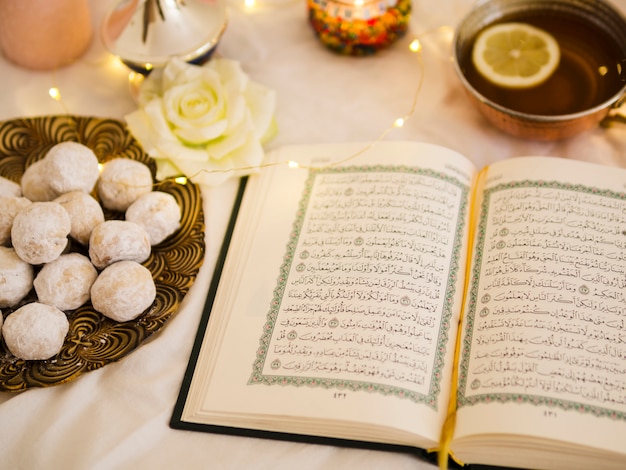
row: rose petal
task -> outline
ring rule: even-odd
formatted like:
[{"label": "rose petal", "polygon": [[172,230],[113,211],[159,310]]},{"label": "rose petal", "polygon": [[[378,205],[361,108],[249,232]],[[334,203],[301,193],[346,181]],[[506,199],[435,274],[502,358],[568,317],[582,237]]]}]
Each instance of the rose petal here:
[{"label": "rose petal", "polygon": [[212,159],[218,160],[227,157],[239,147],[243,145],[250,139],[256,138],[256,136],[249,115],[247,115],[247,119],[241,122],[241,124],[219,139],[215,139],[206,146],[206,150],[210,155]]},{"label": "rose petal", "polygon": [[211,125],[197,128],[182,128],[174,130],[175,135],[183,141],[182,143],[192,145],[205,145],[214,139],[219,138],[227,128],[227,120],[221,120]]},{"label": "rose petal", "polygon": [[166,138],[173,141],[177,139],[172,133],[169,125],[164,115],[163,110],[164,105],[162,99],[155,99],[148,103],[144,106],[145,118],[149,126],[154,134],[153,139],[157,138],[162,139]]},{"label": "rose petal", "polygon": [[127,125],[130,131],[148,154],[152,155],[158,151],[154,150],[161,145],[160,142],[167,141],[179,143],[177,137],[173,135],[161,111],[161,100],[157,99],[148,103],[143,109],[126,116]]},{"label": "rose petal", "polygon": [[164,140],[157,143],[155,156],[161,158],[169,158],[173,163],[178,164],[178,162],[189,161],[204,163],[208,162],[210,158],[207,152],[204,148],[196,148],[187,146],[183,146],[178,143]]},{"label": "rose petal", "polygon": [[163,70],[162,81],[162,91],[165,91],[179,84],[185,83],[193,80],[198,76],[199,71],[182,60],[178,58],[172,58]]},{"label": "rose petal", "polygon": [[212,124],[225,117],[227,104],[218,79],[214,82],[199,80],[194,80],[193,82],[176,86],[166,91],[163,96],[163,104],[166,117],[174,126],[184,128],[197,127]]},{"label": "rose petal", "polygon": [[228,129],[231,129],[237,126],[239,126],[246,115],[246,111],[247,107],[245,99],[241,92],[232,92],[227,94],[225,98],[227,105],[227,109]]},{"label": "rose petal", "polygon": [[152,142],[153,129],[150,127],[143,110],[139,109],[125,116],[125,120],[128,128],[132,135],[136,139],[146,152],[150,154],[155,145]]},{"label": "rose petal", "polygon": [[221,78],[223,83],[227,83],[232,88],[241,92],[248,86],[249,78],[243,71],[240,64],[235,61],[227,59],[218,59],[209,62],[209,68],[211,68],[217,72]]},{"label": "rose petal", "polygon": [[221,93],[227,106],[226,107],[229,129],[239,125],[246,113],[246,103],[243,94],[249,82],[248,78],[244,73],[238,63],[227,59],[220,59],[211,62],[212,69],[219,74],[222,86]]},{"label": "rose petal", "polygon": [[251,82],[246,90],[244,95],[251,115],[257,138],[261,139],[267,132],[272,122],[276,104],[276,96],[275,92],[266,87],[256,83]]},{"label": "rose petal", "polygon": [[146,104],[154,99],[160,98],[161,94],[161,80],[157,76],[159,71],[156,71],[143,80],[139,89],[138,97],[138,101],[141,107],[146,105]]},{"label": "rose petal", "polygon": [[164,180],[168,178],[176,177],[180,176],[184,174],[173,162],[168,159],[162,158],[156,158],[155,161],[157,165],[157,169],[156,176],[157,180]]}]

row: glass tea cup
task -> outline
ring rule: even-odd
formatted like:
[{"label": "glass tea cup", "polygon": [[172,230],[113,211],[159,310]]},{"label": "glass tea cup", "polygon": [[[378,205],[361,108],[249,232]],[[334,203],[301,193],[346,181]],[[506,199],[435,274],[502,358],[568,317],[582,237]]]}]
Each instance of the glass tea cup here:
[{"label": "glass tea cup", "polygon": [[[456,27],[453,43],[453,55],[455,70],[470,100],[492,125],[513,136],[536,140],[555,140],[569,138],[603,123],[624,120],[616,111],[626,100],[626,18],[614,7],[604,0],[479,0]],[[522,89],[505,88],[492,84],[478,72],[472,62],[472,50],[476,35],[486,27],[503,22],[524,22],[540,28],[552,34],[559,44],[561,56],[558,68],[544,83],[534,87]]]}]

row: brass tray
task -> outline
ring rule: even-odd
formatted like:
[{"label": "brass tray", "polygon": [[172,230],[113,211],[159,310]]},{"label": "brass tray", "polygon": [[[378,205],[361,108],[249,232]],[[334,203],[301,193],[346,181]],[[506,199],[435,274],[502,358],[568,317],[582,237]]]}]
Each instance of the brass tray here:
[{"label": "brass tray", "polygon": [[[155,189],[173,194],[182,209],[181,229],[153,249],[149,259],[143,263],[152,273],[156,287],[156,298],[151,307],[135,320],[126,322],[113,321],[96,312],[89,302],[76,310],[67,312],[70,325],[64,344],[58,355],[43,361],[27,361],[16,358],[8,352],[4,340],[0,341],[0,391],[19,392],[30,388],[51,386],[68,382],[87,372],[98,369],[129,354],[162,328],[175,313],[196,277],[204,258],[204,219],[200,189],[189,181],[184,185],[169,181],[155,181]],[[113,119],[59,115],[19,119],[0,122],[0,174],[18,183],[26,167],[44,157],[49,148],[61,141],[78,141],[92,148],[101,162],[118,157],[132,158],[147,164],[155,176],[155,164],[129,133],[124,123]],[[37,300],[32,290],[23,301],[12,309],[1,309],[5,317],[23,304]],[[105,210],[105,219],[123,218],[123,214]],[[86,249],[74,242],[71,250],[86,253]]]}]

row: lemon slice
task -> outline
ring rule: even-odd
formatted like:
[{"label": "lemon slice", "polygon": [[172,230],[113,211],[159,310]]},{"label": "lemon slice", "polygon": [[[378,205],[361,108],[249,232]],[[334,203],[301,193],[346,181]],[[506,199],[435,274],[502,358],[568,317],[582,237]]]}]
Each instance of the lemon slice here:
[{"label": "lemon slice", "polygon": [[472,53],[472,60],[477,69],[486,79],[499,86],[510,88],[528,88],[541,84],[554,72],[560,62],[560,49],[558,43],[554,37],[546,31],[524,23],[511,22],[498,24],[484,29],[477,37]]}]

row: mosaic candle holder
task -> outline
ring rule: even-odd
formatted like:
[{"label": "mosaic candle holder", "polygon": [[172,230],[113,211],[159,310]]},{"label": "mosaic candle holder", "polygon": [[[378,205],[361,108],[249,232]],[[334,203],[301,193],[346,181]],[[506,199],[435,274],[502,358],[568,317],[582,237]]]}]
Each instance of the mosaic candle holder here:
[{"label": "mosaic candle holder", "polygon": [[408,28],[411,10],[411,0],[307,0],[309,21],[320,41],[330,49],[341,54],[361,56],[372,54],[390,45],[405,34]]}]

